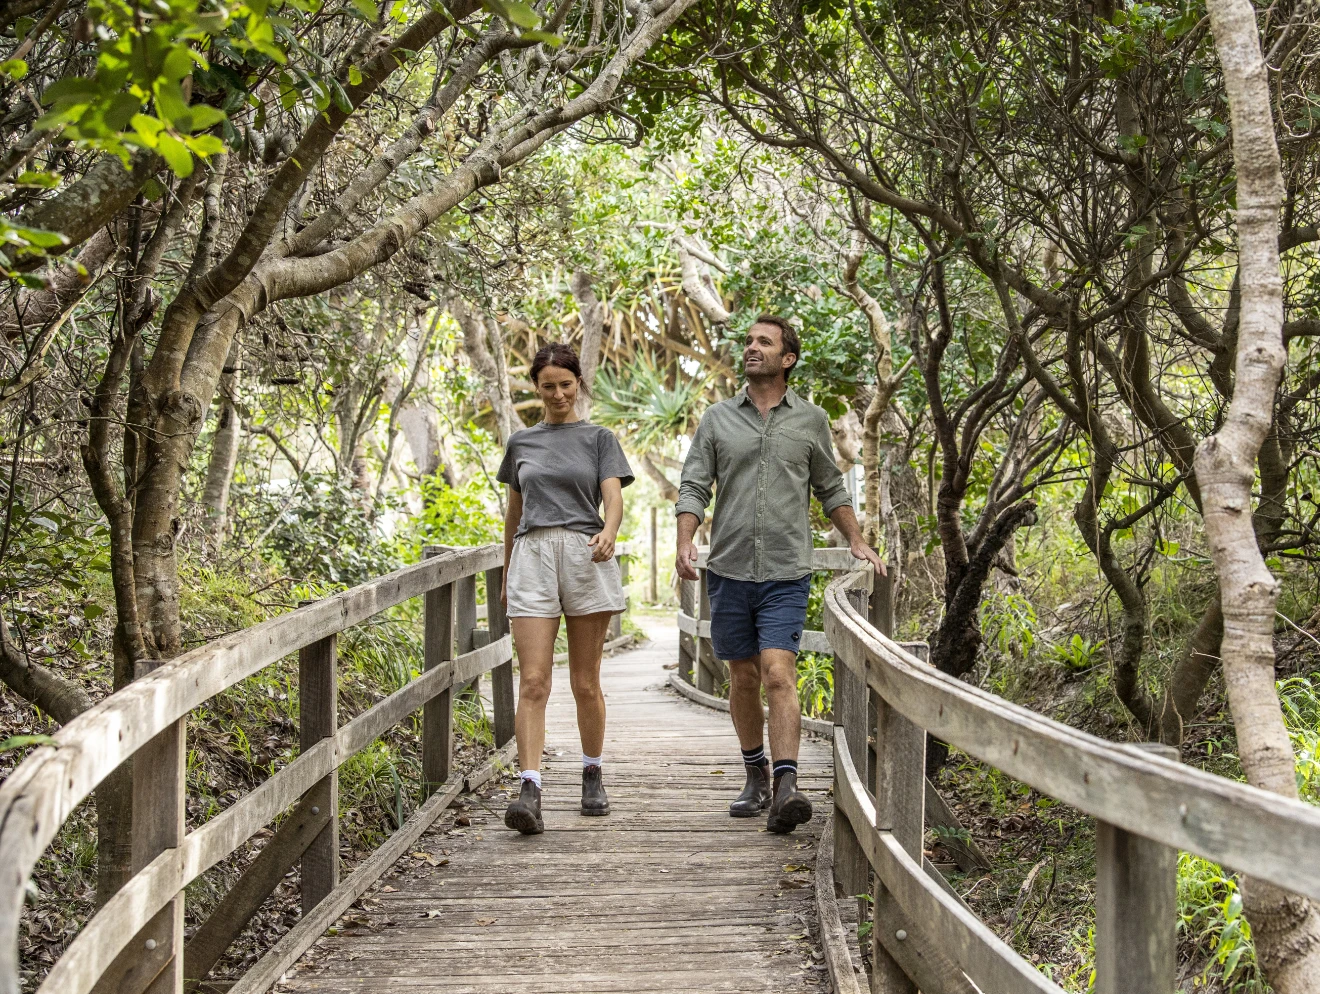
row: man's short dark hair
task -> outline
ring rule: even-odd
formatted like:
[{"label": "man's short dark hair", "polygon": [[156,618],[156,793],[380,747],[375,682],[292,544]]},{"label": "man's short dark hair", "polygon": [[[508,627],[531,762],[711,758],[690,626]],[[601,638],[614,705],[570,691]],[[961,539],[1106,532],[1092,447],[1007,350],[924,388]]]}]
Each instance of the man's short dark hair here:
[{"label": "man's short dark hair", "polygon": [[785,382],[801,360],[801,348],[799,336],[789,321],[785,318],[776,314],[764,313],[756,318],[752,324],[769,324],[778,327],[781,332],[781,340],[784,353],[792,353],[795,357],[794,364],[784,370]]}]

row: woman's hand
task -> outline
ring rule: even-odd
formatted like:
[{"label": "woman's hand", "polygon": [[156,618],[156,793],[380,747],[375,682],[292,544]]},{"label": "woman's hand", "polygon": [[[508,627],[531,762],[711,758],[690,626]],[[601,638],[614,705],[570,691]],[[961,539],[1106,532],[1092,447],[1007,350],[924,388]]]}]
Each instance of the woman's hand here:
[{"label": "woman's hand", "polygon": [[615,535],[607,529],[591,537],[588,541],[588,546],[593,547],[592,561],[597,563],[607,561],[613,557],[615,549]]}]

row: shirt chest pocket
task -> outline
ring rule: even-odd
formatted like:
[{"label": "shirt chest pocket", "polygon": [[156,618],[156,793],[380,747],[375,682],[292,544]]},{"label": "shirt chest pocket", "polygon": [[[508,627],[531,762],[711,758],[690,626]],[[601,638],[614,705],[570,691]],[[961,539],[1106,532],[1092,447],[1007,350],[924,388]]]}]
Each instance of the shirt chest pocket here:
[{"label": "shirt chest pocket", "polygon": [[809,470],[812,448],[812,439],[804,433],[789,428],[780,428],[773,433],[773,443],[776,456],[781,465],[798,475],[806,476]]}]

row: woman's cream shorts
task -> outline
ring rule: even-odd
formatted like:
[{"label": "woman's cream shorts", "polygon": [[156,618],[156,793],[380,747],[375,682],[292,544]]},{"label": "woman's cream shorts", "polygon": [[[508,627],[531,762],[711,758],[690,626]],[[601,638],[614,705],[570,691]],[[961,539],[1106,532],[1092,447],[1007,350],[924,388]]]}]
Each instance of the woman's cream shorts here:
[{"label": "woman's cream shorts", "polygon": [[549,527],[533,529],[516,538],[512,550],[507,581],[507,613],[509,617],[540,617],[579,616],[605,612],[619,613],[625,610],[626,604],[617,557],[598,563],[592,561],[593,549],[587,545],[590,535],[562,528]]}]

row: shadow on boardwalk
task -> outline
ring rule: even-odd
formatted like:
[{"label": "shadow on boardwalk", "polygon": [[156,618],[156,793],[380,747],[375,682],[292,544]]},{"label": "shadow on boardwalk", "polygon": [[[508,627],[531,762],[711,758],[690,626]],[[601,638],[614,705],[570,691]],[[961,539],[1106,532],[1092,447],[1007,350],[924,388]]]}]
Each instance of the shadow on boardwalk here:
[{"label": "shadow on boardwalk", "polygon": [[800,781],[817,808],[813,822],[787,837],[767,834],[764,819],[733,820],[726,806],[742,785],[738,745],[728,718],[682,700],[662,686],[677,655],[677,629],[651,622],[651,642],[604,661],[603,678],[609,717],[604,766],[614,814],[604,819],[579,816],[580,751],[566,669],[557,667],[548,716],[544,836],[524,838],[503,828],[502,810],[516,784],[511,775],[470,799],[462,827],[446,814],[407,857],[310,950],[276,990],[287,992],[484,992],[546,994],[601,992],[813,992],[830,990],[820,961],[810,876],[817,834],[829,810],[830,754],[826,743],[804,737]]}]

